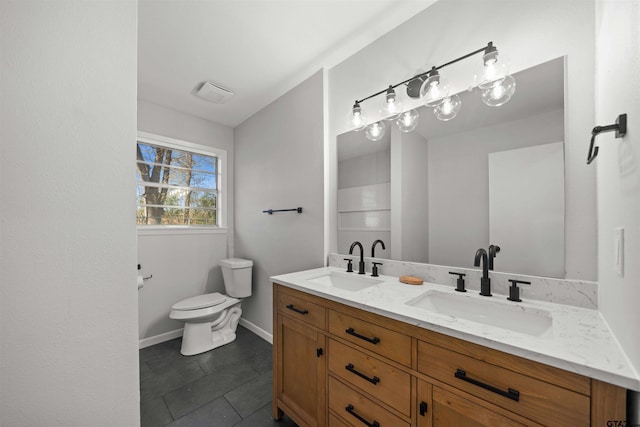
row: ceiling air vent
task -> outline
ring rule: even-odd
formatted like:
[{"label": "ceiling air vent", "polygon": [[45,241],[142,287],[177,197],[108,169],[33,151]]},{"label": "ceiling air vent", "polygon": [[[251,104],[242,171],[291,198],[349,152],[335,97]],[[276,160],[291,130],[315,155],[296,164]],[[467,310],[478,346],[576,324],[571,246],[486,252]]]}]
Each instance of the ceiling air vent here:
[{"label": "ceiling air vent", "polygon": [[205,100],[213,103],[220,104],[224,103],[234,96],[233,92],[216,84],[206,80],[196,94],[200,97]]}]

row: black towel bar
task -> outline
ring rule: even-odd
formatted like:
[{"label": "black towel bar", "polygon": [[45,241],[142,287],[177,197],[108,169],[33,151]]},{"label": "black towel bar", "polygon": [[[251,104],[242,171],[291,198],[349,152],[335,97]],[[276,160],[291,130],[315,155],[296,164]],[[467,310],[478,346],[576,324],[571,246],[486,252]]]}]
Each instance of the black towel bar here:
[{"label": "black towel bar", "polygon": [[262,213],[267,213],[270,215],[271,215],[275,212],[280,212],[295,211],[298,213],[302,213],[302,207],[299,207],[290,209],[286,209],[272,210],[274,209],[263,210]]}]

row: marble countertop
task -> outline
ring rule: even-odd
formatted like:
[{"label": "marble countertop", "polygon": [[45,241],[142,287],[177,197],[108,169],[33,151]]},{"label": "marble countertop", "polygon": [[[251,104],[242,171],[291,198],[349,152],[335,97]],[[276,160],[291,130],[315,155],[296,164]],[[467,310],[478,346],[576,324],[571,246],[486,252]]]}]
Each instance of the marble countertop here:
[{"label": "marble countertop", "polygon": [[[419,286],[400,283],[397,277],[383,276],[377,277],[381,282],[361,290],[351,291],[316,283],[309,280],[330,274],[343,275],[356,278],[370,278],[369,274],[360,277],[357,273],[347,273],[335,266],[315,269],[275,276],[271,280],[295,289],[420,327],[562,369],[640,392],[640,379],[603,318],[597,310],[539,301],[510,302],[502,295],[495,294],[491,297],[482,297],[475,292],[459,293],[449,286],[426,283]],[[419,298],[426,292],[451,295],[449,301],[460,298],[461,304],[477,301],[478,307],[486,307],[488,312],[498,304],[504,304],[507,310],[521,310],[526,313],[544,313],[552,317],[552,331],[536,336],[425,309],[405,304]]]}]

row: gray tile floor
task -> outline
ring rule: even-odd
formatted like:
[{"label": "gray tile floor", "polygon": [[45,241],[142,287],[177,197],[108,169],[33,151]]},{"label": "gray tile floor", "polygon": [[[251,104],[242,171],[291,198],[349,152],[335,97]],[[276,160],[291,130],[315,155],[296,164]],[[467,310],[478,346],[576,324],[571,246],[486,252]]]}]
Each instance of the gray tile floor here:
[{"label": "gray tile floor", "polygon": [[225,427],[229,426],[256,427],[296,427],[295,423],[285,417],[278,423],[271,418],[272,384],[272,345],[239,325],[237,332],[237,339],[231,343],[203,354],[187,357],[180,354],[181,338],[141,349],[139,353],[140,371],[141,427],[167,426],[174,427]]}]

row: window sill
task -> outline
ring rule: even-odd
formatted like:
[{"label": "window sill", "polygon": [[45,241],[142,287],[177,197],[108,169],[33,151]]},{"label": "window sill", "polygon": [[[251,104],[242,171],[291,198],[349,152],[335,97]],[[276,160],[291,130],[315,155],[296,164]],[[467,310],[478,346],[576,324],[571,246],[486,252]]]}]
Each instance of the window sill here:
[{"label": "window sill", "polygon": [[208,227],[204,226],[200,227],[196,226],[155,226],[151,225],[149,226],[137,226],[137,235],[140,236],[163,235],[192,235],[215,234],[227,234],[229,230],[225,227]]}]

